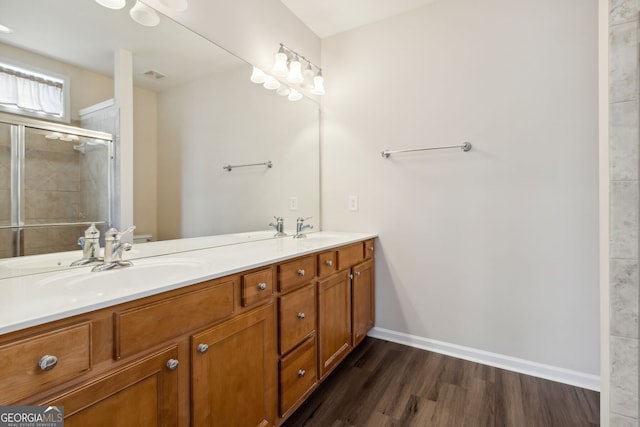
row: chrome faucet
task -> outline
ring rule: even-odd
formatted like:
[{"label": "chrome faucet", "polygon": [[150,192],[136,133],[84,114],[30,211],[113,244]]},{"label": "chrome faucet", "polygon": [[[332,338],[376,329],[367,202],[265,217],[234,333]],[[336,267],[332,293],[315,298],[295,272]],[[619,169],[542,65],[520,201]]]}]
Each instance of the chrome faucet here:
[{"label": "chrome faucet", "polygon": [[93,268],[92,271],[97,272],[113,269],[114,268],[132,266],[133,264],[129,261],[122,260],[122,255],[124,251],[129,251],[133,246],[129,243],[125,243],[121,242],[121,238],[123,235],[133,231],[136,226],[132,226],[120,233],[116,228],[112,228],[107,231],[105,235],[104,263]]},{"label": "chrome faucet", "polygon": [[82,259],[72,262],[71,266],[85,265],[97,261],[103,261],[103,258],[98,257],[100,246],[99,242],[100,232],[93,223],[84,231],[84,237],[80,237],[78,240],[78,245],[82,247],[83,251]]},{"label": "chrome faucet", "polygon": [[308,229],[313,229],[313,226],[309,224],[304,224],[304,220],[305,221],[311,218],[311,217],[306,218],[298,217],[296,223],[296,234],[292,237],[295,238],[307,238],[306,234],[302,233],[303,230]]},{"label": "chrome faucet", "polygon": [[273,236],[275,237],[282,237],[287,235],[284,231],[284,219],[281,217],[273,216],[276,221],[275,225],[273,222],[268,225],[272,227],[276,230],[276,234]]}]

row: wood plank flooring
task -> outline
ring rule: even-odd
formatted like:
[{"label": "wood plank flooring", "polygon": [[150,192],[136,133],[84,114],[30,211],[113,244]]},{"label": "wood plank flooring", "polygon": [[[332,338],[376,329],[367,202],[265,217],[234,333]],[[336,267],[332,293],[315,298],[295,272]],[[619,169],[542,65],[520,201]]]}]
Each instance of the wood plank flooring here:
[{"label": "wood plank flooring", "polygon": [[283,427],[409,426],[458,427],[590,427],[599,425],[599,393],[567,385],[512,372],[368,337],[286,422]]}]

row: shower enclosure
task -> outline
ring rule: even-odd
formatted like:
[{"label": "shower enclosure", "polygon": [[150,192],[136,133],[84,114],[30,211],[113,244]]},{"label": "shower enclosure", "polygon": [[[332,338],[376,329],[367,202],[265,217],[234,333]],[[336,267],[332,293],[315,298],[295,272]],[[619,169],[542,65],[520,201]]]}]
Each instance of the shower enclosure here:
[{"label": "shower enclosure", "polygon": [[111,225],[113,214],[112,200],[113,182],[113,139],[111,134],[20,117],[9,114],[0,114],[0,258],[58,252],[78,249],[77,239],[92,222],[102,231]]}]

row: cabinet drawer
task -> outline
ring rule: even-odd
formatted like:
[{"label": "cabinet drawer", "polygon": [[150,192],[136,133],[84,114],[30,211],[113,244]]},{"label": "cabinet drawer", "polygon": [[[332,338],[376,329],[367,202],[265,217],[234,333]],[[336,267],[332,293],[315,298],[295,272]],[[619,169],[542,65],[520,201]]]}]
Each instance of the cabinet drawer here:
[{"label": "cabinet drawer", "polygon": [[233,280],[215,283],[208,287],[138,307],[114,313],[114,333],[115,359],[135,354],[168,340],[176,336],[187,333],[228,316],[233,313]]},{"label": "cabinet drawer", "polygon": [[366,259],[370,259],[374,256],[375,250],[375,243],[374,239],[371,239],[364,242],[364,258]]},{"label": "cabinet drawer", "polygon": [[252,273],[243,275],[241,283],[242,306],[246,307],[259,302],[267,300],[273,295],[273,270],[269,268]]},{"label": "cabinet drawer", "polygon": [[359,242],[357,243],[351,244],[338,249],[338,265],[339,269],[343,269],[348,268],[354,265],[363,261],[364,255],[363,242]]},{"label": "cabinet drawer", "polygon": [[[2,384],[0,388],[0,405],[12,403],[48,388],[63,383],[80,375],[91,368],[91,326],[89,322],[85,322],[32,337],[12,343],[0,346],[0,377]],[[39,367],[45,356],[57,358],[57,363],[47,371]]]},{"label": "cabinet drawer", "polygon": [[312,336],[293,352],[289,355],[281,359],[280,364],[280,416],[284,417],[289,410],[315,386],[317,382],[316,367],[316,353],[315,336]]},{"label": "cabinet drawer", "polygon": [[318,277],[327,276],[336,272],[338,267],[337,262],[337,251],[329,251],[318,254]]},{"label": "cabinet drawer", "polygon": [[315,255],[310,255],[285,263],[278,265],[278,279],[279,291],[285,291],[290,290],[302,284],[311,281],[315,276]]},{"label": "cabinet drawer", "polygon": [[280,338],[279,342],[280,354],[285,354],[307,336],[315,330],[316,308],[316,301],[315,286],[311,284],[279,298],[279,310],[278,310]]}]

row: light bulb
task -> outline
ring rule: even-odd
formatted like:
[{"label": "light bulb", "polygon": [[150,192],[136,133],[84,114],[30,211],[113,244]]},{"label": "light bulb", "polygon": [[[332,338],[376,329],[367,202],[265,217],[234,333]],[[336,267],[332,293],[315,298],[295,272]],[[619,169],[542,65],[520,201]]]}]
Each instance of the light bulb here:
[{"label": "light bulb", "polygon": [[281,77],[285,77],[288,73],[287,62],[288,57],[287,56],[282,45],[281,45],[275,57],[275,62],[273,66],[271,71],[273,75]]},{"label": "light bulb", "polygon": [[314,77],[314,86],[311,90],[310,92],[315,95],[325,95],[324,80],[321,70],[317,72],[319,73]]},{"label": "light bulb", "polygon": [[126,0],[95,0],[97,3],[107,8],[112,9],[119,9],[123,8],[126,4]]},{"label": "light bulb", "polygon": [[302,99],[303,97],[303,95],[295,89],[291,87],[291,91],[289,95],[288,96],[288,100],[293,101],[297,101]]},{"label": "light bulb", "polygon": [[272,76],[267,75],[264,84],[263,83],[264,88],[271,90],[278,89],[280,86],[280,82]]},{"label": "light bulb", "polygon": [[253,69],[250,79],[253,83],[260,84],[264,83],[266,80],[266,74],[260,69],[254,66]]},{"label": "light bulb", "polygon": [[137,0],[135,4],[131,9],[129,13],[132,19],[141,25],[149,27],[153,27],[158,25],[160,21],[160,18],[155,11],[155,10],[138,1]]},{"label": "light bulb", "polygon": [[297,54],[294,59],[290,62],[289,67],[289,73],[287,77],[287,81],[296,84],[302,83],[304,81],[304,77],[302,75],[301,68],[301,64],[299,60]]}]

